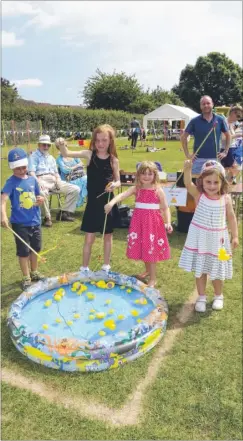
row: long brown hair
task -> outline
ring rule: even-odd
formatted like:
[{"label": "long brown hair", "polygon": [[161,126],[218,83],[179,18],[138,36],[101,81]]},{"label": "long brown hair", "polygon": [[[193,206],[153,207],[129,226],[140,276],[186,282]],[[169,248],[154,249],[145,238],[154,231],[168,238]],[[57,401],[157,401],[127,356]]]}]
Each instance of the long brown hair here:
[{"label": "long brown hair", "polygon": [[204,193],[203,184],[203,180],[204,178],[213,174],[216,173],[219,177],[221,183],[219,191],[220,196],[229,192],[229,186],[228,182],[223,174],[218,171],[217,169],[211,168],[207,170],[204,170],[200,175],[196,181],[196,185],[198,190],[200,193]]},{"label": "long brown hair", "polygon": [[156,187],[158,187],[160,183],[160,181],[157,167],[155,163],[151,161],[143,161],[139,166],[136,175],[135,181],[135,185],[139,190],[141,187],[140,178],[141,174],[142,174],[148,170],[154,173],[154,178],[152,182],[152,184]]},{"label": "long brown hair", "polygon": [[91,141],[89,149],[90,150],[95,153],[96,152],[95,143],[97,135],[97,134],[102,133],[108,133],[110,139],[110,143],[108,148],[108,152],[111,156],[112,157],[118,157],[117,154],[115,143],[115,130],[108,124],[102,124],[104,125],[99,125],[93,132]]}]

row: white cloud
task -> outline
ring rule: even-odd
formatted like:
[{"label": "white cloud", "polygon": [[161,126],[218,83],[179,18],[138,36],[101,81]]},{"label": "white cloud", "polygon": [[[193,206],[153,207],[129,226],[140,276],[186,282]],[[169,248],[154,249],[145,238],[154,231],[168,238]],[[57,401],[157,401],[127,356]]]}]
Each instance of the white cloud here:
[{"label": "white cloud", "polygon": [[32,79],[14,80],[10,80],[12,81],[10,82],[15,84],[17,88],[32,87],[40,87],[44,84],[43,83],[40,79],[35,78],[37,79]]},{"label": "white cloud", "polygon": [[19,2],[3,2],[18,4],[19,12],[31,15],[27,20],[24,27],[33,27],[41,32],[45,31],[51,45],[51,32],[58,32],[60,37],[60,44],[64,47],[71,48],[77,56],[87,56],[87,51],[98,67],[105,72],[118,71],[124,71],[128,74],[135,74],[139,81],[146,86],[154,87],[158,84],[167,89],[178,83],[180,72],[188,64],[194,64],[199,56],[214,51],[223,52],[235,62],[242,64],[242,45],[241,41],[242,19],[242,4],[238,1],[200,1],[196,2],[184,1],[115,1],[35,1]]},{"label": "white cloud", "polygon": [[34,6],[35,6],[34,3],[25,1],[2,1],[2,16],[5,17],[9,17],[23,15],[32,15],[36,14],[37,10]]},{"label": "white cloud", "polygon": [[24,40],[22,39],[18,39],[16,38],[16,34],[13,32],[7,32],[3,30],[2,33],[2,46],[3,48],[12,47],[21,46],[24,44]]},{"label": "white cloud", "polygon": [[66,88],[66,92],[71,92],[73,89],[71,87],[67,87],[69,88]]}]

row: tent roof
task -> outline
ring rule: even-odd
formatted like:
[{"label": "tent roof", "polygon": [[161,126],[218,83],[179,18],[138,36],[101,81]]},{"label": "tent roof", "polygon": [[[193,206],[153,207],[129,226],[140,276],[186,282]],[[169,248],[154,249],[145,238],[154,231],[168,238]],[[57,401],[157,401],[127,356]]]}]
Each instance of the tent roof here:
[{"label": "tent roof", "polygon": [[189,120],[199,115],[195,112],[192,109],[175,105],[169,104],[165,104],[146,115],[144,117],[148,120],[180,120],[184,119]]}]

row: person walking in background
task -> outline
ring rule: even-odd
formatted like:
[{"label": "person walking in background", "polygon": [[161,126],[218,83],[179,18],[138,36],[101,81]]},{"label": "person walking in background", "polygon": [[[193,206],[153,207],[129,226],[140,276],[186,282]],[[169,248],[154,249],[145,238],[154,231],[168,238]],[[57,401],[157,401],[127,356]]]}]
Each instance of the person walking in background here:
[{"label": "person walking in background", "polygon": [[136,148],[138,137],[140,133],[140,123],[134,116],[131,122],[131,148],[134,149]]}]

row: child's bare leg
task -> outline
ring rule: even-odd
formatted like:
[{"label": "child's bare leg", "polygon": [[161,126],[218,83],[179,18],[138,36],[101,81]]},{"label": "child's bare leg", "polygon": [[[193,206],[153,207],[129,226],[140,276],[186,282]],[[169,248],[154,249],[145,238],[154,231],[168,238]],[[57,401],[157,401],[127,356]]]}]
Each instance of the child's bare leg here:
[{"label": "child's bare leg", "polygon": [[105,234],[104,237],[104,265],[110,265],[110,261],[112,245],[113,234]]},{"label": "child's bare leg", "polygon": [[148,276],[149,276],[150,267],[150,263],[148,262],[144,262],[145,267],[145,271],[137,276],[140,278],[144,278]]},{"label": "child's bare leg", "polygon": [[207,274],[201,274],[203,275],[199,278],[196,278],[196,284],[199,297],[198,298],[195,304],[195,310],[198,312],[206,312],[206,296],[205,291],[206,293],[207,278]]},{"label": "child's bare leg", "polygon": [[201,274],[203,275],[199,278],[196,278],[196,284],[199,297],[200,296],[205,296],[206,287],[207,281],[207,274]]},{"label": "child's bare leg", "polygon": [[154,287],[156,283],[156,263],[149,263],[149,279],[148,286]]},{"label": "child's bare leg", "polygon": [[88,267],[90,259],[92,246],[94,242],[95,238],[95,233],[86,233],[85,236],[85,241],[83,249],[83,265],[84,267]]},{"label": "child's bare leg", "polygon": [[222,292],[223,288],[223,283],[221,280],[217,279],[215,280],[212,281],[212,282],[214,289],[215,296],[212,304],[212,309],[217,310],[222,310],[224,305],[224,301]]},{"label": "child's bare leg", "polygon": [[37,271],[38,265],[38,258],[35,254],[31,252],[29,257],[30,263],[31,272],[33,272]]},{"label": "child's bare leg", "polygon": [[213,280],[212,282],[215,294],[215,296],[220,296],[222,293],[223,287],[223,283],[222,281],[217,279],[218,280]]},{"label": "child's bare leg", "polygon": [[24,277],[30,277],[29,264],[29,257],[19,257],[19,262],[22,273]]}]

